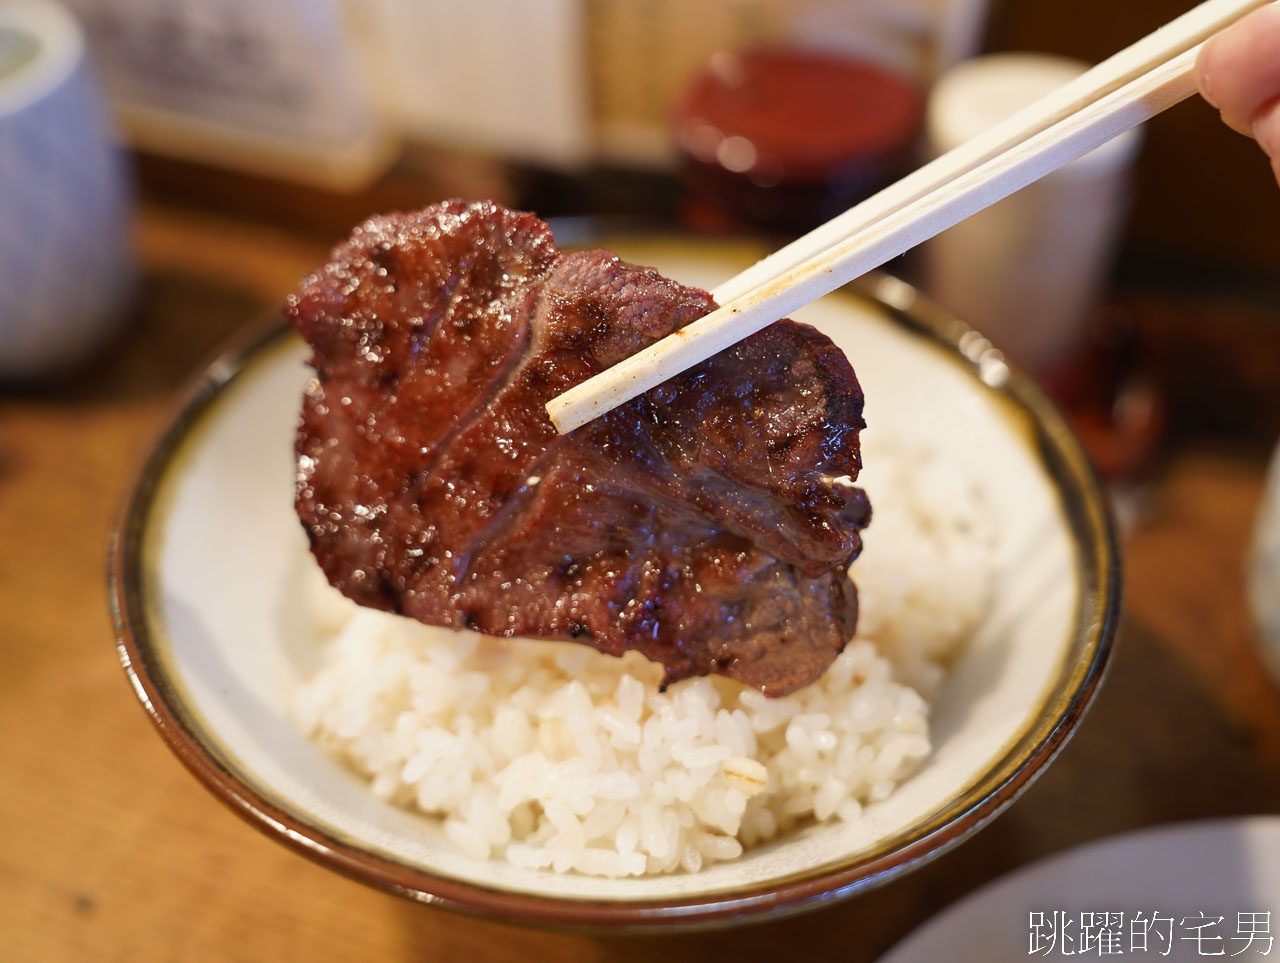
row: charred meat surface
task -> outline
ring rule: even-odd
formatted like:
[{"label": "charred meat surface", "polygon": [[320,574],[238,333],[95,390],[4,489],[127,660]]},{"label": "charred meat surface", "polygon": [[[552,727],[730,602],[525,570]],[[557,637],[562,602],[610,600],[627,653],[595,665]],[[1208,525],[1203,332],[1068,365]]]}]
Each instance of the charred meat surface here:
[{"label": "charred meat surface", "polygon": [[665,666],[667,682],[708,673],[724,674],[776,697],[819,678],[854,631],[858,602],[845,568],[857,554],[870,511],[862,491],[832,479],[858,475],[862,396],[849,362],[825,336],[806,326],[783,320],[567,436],[558,436],[543,407],[551,398],[713,309],[713,298],[600,250],[561,255],[541,220],[491,204],[453,201],[410,214],[376,217],[363,224],[289,300],[286,314],[311,347],[315,375],[305,392],[297,441],[297,510],[328,580],[355,601],[432,624],[499,635],[575,640],[616,656],[632,648]]}]

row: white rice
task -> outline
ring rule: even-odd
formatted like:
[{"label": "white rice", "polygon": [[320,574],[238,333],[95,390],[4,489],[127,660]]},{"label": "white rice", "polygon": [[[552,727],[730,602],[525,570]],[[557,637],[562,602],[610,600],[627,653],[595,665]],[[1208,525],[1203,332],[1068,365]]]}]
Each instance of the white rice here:
[{"label": "white rice", "polygon": [[942,680],[946,661],[982,617],[991,589],[990,516],[978,489],[962,486],[925,452],[875,452],[863,477],[875,510],[862,557],[852,567],[862,603],[858,634],[820,681],[786,698],[770,699],[727,679],[692,679],[658,692],[662,668],[634,654],[618,660],[578,644],[503,640],[441,630],[351,604],[316,576],[315,627],[323,665],[297,692],[293,707],[304,730],[335,756],[368,778],[375,795],[441,818],[445,834],[468,856],[563,872],[618,876],[698,870],[813,821],[860,819],[863,805],[885,799],[930,754],[927,699]]}]

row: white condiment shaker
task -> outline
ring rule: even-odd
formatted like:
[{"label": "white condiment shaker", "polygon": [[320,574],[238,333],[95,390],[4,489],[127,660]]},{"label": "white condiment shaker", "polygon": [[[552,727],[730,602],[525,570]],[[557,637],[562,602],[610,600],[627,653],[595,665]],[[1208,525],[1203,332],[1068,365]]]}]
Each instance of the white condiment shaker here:
[{"label": "white condiment shaker", "polygon": [[[934,238],[923,247],[924,284],[932,296],[982,332],[1011,357],[1034,372],[1049,370],[1074,348],[1109,270],[1127,201],[1127,175],[1140,141],[1137,131],[1130,131]],[[973,137],[1085,71],[1087,64],[1047,54],[993,54],[963,62],[942,75],[930,93],[925,119],[928,150],[936,156]]]}]

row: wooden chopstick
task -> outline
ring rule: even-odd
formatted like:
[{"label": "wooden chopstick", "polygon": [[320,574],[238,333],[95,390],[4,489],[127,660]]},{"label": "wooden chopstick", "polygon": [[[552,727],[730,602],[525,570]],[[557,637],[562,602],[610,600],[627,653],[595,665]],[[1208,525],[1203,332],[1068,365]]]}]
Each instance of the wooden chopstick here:
[{"label": "wooden chopstick", "polygon": [[1137,125],[1195,92],[1194,63],[1202,41],[1268,0],[1209,0],[1113,57],[1075,81],[764,260],[715,291],[723,306],[552,400],[545,407],[560,433],[571,431],[905,251]]}]

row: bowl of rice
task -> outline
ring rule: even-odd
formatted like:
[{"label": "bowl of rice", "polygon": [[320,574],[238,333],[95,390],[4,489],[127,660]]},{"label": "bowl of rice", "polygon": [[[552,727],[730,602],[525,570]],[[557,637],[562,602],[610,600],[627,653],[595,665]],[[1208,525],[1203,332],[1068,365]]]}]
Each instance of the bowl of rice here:
[{"label": "bowl of rice", "polygon": [[[1086,457],[1053,407],[981,337],[894,279],[878,275],[796,313],[847,351],[867,396],[861,484],[875,509],[862,556],[850,567],[862,606],[856,637],[819,682],[778,700],[723,678],[692,679],[661,689],[661,668],[634,654],[617,659],[573,643],[496,639],[434,628],[349,603],[320,576],[293,510],[293,434],[307,370],[302,342],[279,322],[216,360],[193,386],[146,463],[112,540],[110,575],[119,653],[136,693],[166,742],[199,779],[249,821],[322,864],[389,891],[461,911],[530,924],[641,929],[717,924],[801,909],[890,880],[970,836],[1003,810],[1056,755],[1081,718],[1103,673],[1117,616],[1120,577],[1113,524]],[[734,270],[734,255],[675,245],[630,244],[618,251],[684,282],[709,286]]]}]

